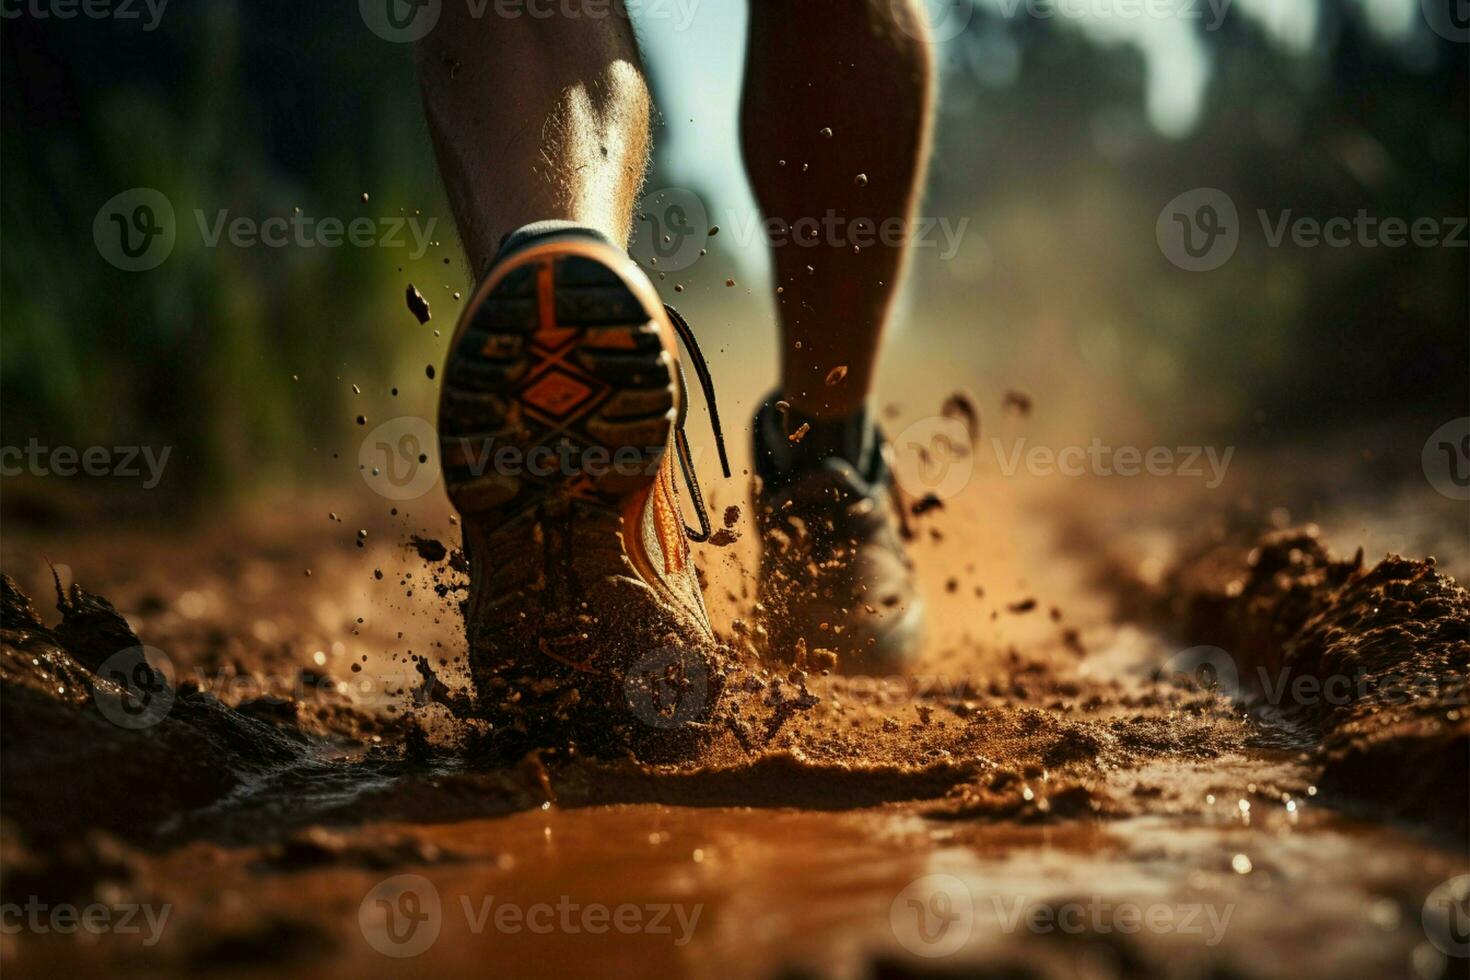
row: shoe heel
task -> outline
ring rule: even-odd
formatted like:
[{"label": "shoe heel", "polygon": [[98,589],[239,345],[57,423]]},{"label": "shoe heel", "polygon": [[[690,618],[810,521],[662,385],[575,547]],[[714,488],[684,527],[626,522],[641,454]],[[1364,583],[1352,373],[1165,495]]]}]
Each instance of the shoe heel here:
[{"label": "shoe heel", "polygon": [[438,418],[445,483],[452,503],[467,518],[507,523],[531,509],[576,501],[613,510],[654,481],[678,413],[671,335],[660,304],[638,294],[652,289],[636,283],[637,270],[608,246],[578,240],[541,243],[507,259],[481,288],[459,323],[446,365]]}]

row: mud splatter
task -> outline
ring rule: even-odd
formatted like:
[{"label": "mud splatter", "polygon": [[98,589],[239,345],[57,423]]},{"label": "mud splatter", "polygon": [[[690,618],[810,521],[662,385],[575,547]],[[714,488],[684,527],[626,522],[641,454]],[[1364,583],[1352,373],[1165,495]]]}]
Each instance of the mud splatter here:
[{"label": "mud splatter", "polygon": [[1304,725],[1318,735],[1324,787],[1389,814],[1449,826],[1462,835],[1470,831],[1470,595],[1432,563],[1391,555],[1368,568],[1360,551],[1352,560],[1338,560],[1327,551],[1315,526],[1267,533],[1250,548],[1226,545],[1206,551],[1171,572],[1163,588],[1184,605],[1185,634],[1227,652],[1242,699],[1267,720]]},{"label": "mud splatter", "polygon": [[409,311],[414,315],[420,325],[427,324],[432,319],[429,302],[413,284],[409,284],[406,291],[406,300]]},{"label": "mud splatter", "polygon": [[1020,418],[1027,418],[1031,415],[1034,406],[1031,397],[1019,391],[1010,390],[1005,393],[1002,400],[1002,409],[1008,413]]}]

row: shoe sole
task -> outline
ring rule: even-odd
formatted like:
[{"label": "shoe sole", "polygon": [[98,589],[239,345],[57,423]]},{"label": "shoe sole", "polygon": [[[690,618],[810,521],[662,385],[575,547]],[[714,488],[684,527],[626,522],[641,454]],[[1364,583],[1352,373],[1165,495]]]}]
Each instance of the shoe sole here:
[{"label": "shoe sole", "polygon": [[536,513],[590,509],[622,515],[648,492],[656,477],[679,410],[673,330],[651,285],[629,258],[598,242],[569,237],[540,242],[502,260],[465,309],[451,343],[440,396],[439,427],[442,467],[449,498],[467,522],[484,528],[509,527]]}]

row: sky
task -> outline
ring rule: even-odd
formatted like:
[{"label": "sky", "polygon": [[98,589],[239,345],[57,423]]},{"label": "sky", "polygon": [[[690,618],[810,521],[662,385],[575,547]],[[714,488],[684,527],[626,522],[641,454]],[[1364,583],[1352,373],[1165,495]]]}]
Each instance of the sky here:
[{"label": "sky", "polygon": [[[1044,17],[1084,33],[1100,45],[1131,45],[1144,58],[1148,77],[1146,97],[1148,119],[1159,133],[1172,138],[1186,138],[1197,124],[1210,76],[1210,54],[1199,34],[1236,15],[1254,23],[1285,50],[1306,54],[1319,34],[1320,0],[923,0],[937,37],[957,33],[973,16],[972,5],[1010,17]],[[729,194],[728,201],[710,202],[713,210],[750,205],[740,165],[736,124],[747,17],[746,4],[722,0],[629,0],[647,58],[660,77],[660,109],[672,124],[662,135],[669,176]],[[1377,34],[1388,40],[1400,40],[1428,33],[1419,11],[1421,0],[1322,0],[1358,7]]]}]

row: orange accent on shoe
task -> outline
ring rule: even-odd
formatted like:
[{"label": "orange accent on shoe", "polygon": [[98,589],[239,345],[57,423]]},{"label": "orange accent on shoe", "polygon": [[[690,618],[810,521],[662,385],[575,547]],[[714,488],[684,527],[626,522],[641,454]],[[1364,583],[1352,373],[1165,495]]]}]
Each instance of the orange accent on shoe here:
[{"label": "orange accent on shoe", "polygon": [[598,337],[595,341],[589,342],[589,346],[594,346],[599,349],[614,350],[638,350],[639,337],[633,332],[620,330]]},{"label": "orange accent on shoe", "polygon": [[557,370],[553,370],[523,393],[524,401],[553,417],[561,417],[573,411],[594,394],[592,388],[566,373]]},{"label": "orange accent on shoe", "polygon": [[659,478],[652,489],[655,530],[664,559],[666,575],[684,570],[687,560],[687,543],[682,520],[674,500],[671,469],[665,465],[660,471]]},{"label": "orange accent on shoe", "polygon": [[556,352],[569,343],[577,336],[577,328],[560,325],[556,318],[556,304],[554,266],[552,261],[544,261],[538,265],[537,278],[539,324],[533,342],[545,351]]},{"label": "orange accent on shoe", "polygon": [[538,305],[539,311],[539,328],[541,333],[547,333],[557,329],[555,298],[555,288],[553,262],[546,260],[539,264],[537,272]]}]

